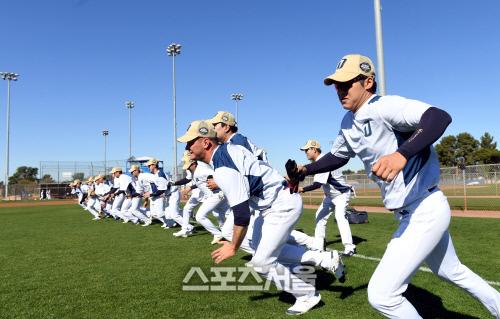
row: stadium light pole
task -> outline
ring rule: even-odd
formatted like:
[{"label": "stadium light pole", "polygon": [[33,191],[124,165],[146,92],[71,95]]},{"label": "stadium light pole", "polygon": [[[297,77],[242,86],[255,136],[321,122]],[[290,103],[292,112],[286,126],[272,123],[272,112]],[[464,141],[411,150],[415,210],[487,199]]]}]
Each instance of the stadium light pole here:
[{"label": "stadium light pole", "polygon": [[174,152],[173,165],[173,171],[174,179],[177,179],[177,133],[176,110],[176,82],[175,61],[175,57],[181,53],[181,45],[175,43],[171,43],[167,48],[167,54],[172,57],[172,66],[173,88],[173,121],[174,139],[173,143],[174,147],[173,154]]},{"label": "stadium light pole", "polygon": [[238,119],[238,115],[239,101],[241,101],[243,97],[243,94],[239,93],[235,93],[231,95],[231,99],[235,101],[236,103],[236,121],[239,125]]},{"label": "stadium light pole", "polygon": [[10,137],[10,91],[11,81],[17,81],[19,74],[14,73],[10,72],[0,72],[0,76],[1,76],[3,80],[7,80],[8,85],[7,94],[6,122],[6,138],[5,173],[5,178],[4,189],[5,193],[4,196],[7,201],[8,198],[8,187],[9,183],[8,179],[9,175],[9,159]]},{"label": "stadium light pole", "polygon": [[380,0],[374,0],[375,29],[376,37],[377,62],[378,69],[376,73],[378,77],[379,91],[380,95],[386,95],[385,80],[384,62],[383,41],[382,30],[381,7]]},{"label": "stadium light pole", "polygon": [[103,129],[102,134],[104,137],[104,176],[107,175],[107,136],[109,135],[109,131],[108,130],[104,130]]},{"label": "stadium light pole", "polygon": [[129,111],[129,160],[132,156],[132,135],[131,131],[132,129],[132,125],[131,116],[132,118],[131,112],[132,108],[136,107],[135,106],[135,103],[132,101],[127,101],[125,104]]}]

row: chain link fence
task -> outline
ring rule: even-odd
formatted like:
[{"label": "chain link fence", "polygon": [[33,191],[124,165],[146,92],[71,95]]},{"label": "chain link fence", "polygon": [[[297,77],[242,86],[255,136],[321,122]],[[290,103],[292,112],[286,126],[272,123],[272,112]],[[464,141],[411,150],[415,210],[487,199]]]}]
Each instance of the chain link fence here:
[{"label": "chain link fence", "polygon": [[[464,171],[456,167],[441,168],[440,187],[448,198],[453,209],[472,210],[500,210],[500,163],[490,165],[479,165],[467,166]],[[40,162],[40,176],[50,175],[54,183],[47,183],[23,185],[9,185],[9,200],[17,200],[40,199],[43,190],[49,190],[51,199],[66,198],[70,190],[67,184],[75,178],[75,174],[79,174],[77,178],[83,179],[108,172],[114,166],[126,167],[126,160],[114,160],[116,161],[98,162]],[[348,183],[354,187],[357,196],[351,200],[351,205],[362,206],[383,206],[378,186],[364,174],[352,174],[344,176]],[[322,201],[323,195],[321,189],[303,194],[304,204],[317,205]],[[179,175],[173,179],[178,180],[184,176],[184,172],[180,166],[178,169]],[[302,185],[312,185],[312,177],[308,176]],[[169,174],[173,170],[167,166],[163,170]],[[4,188],[0,188],[0,198],[4,198]]]},{"label": "chain link fence", "polygon": [[[476,165],[468,166],[463,170],[457,167],[453,167],[441,168],[440,181],[440,188],[448,198],[452,209],[473,210],[500,210],[500,164],[493,164],[489,165]],[[355,189],[356,197],[351,200],[351,205],[366,206],[382,206],[380,190],[376,184],[364,174],[351,174],[345,176],[347,182]],[[323,191],[321,189],[303,194],[304,204],[319,205],[323,197]],[[313,176],[308,176],[302,185],[309,185],[313,183]]]}]

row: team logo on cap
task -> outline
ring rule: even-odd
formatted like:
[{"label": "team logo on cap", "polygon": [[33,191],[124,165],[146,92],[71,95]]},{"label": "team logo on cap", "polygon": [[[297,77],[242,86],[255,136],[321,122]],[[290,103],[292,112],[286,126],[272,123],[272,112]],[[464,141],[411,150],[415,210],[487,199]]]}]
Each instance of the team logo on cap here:
[{"label": "team logo on cap", "polygon": [[209,134],[208,133],[208,129],[205,127],[203,127],[199,129],[199,133],[203,135]]},{"label": "team logo on cap", "polygon": [[314,142],[311,142],[311,146],[316,146],[316,142],[312,141]]},{"label": "team logo on cap", "polygon": [[222,120],[227,121],[230,119],[228,117],[224,115],[223,117],[222,115]]},{"label": "team logo on cap", "polygon": [[359,65],[360,69],[364,72],[367,73],[371,71],[371,67],[369,63],[365,62],[363,62]]},{"label": "team logo on cap", "polygon": [[337,65],[337,69],[341,69],[344,65],[347,59],[341,59],[339,63]]}]

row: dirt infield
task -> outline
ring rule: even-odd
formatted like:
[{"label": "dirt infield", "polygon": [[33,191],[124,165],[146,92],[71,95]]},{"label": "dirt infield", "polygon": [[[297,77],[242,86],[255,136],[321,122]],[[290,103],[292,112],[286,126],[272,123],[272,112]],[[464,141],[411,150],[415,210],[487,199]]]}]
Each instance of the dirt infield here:
[{"label": "dirt infield", "polygon": [[[492,218],[500,218],[500,211],[476,210],[469,210],[465,211],[459,210],[452,210],[452,216],[461,217],[469,217]],[[352,206],[356,209],[361,211],[365,211],[373,213],[393,213],[382,207],[357,206]],[[318,205],[304,205],[304,208],[317,209]]]}]

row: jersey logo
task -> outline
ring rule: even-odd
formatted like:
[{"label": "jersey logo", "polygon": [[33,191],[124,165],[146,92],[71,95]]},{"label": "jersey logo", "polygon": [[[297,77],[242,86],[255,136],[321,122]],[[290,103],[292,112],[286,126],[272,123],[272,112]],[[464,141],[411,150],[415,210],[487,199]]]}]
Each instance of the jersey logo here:
[{"label": "jersey logo", "polygon": [[366,121],[363,125],[363,129],[364,135],[366,137],[368,137],[372,135],[372,131],[371,127],[370,120]]},{"label": "jersey logo", "polygon": [[337,69],[341,69],[344,65],[347,59],[341,59],[337,65]]}]

